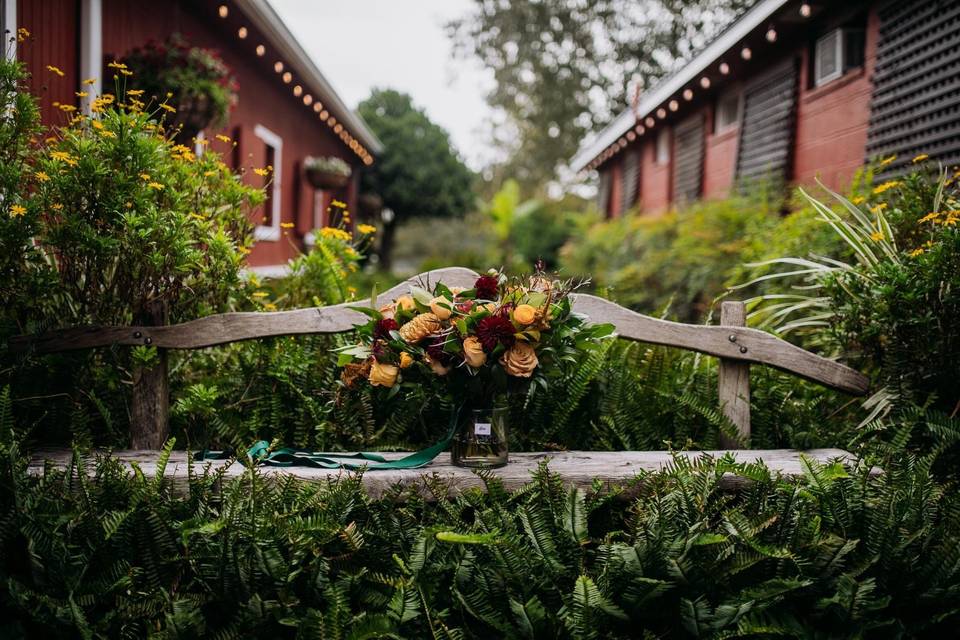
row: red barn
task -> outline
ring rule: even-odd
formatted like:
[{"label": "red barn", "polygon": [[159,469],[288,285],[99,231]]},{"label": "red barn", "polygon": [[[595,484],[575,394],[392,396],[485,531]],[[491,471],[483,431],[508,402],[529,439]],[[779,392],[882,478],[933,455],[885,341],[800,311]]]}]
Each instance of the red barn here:
[{"label": "red barn", "polygon": [[599,171],[599,207],[611,218],[633,208],[654,214],[695,199],[724,197],[737,187],[764,184],[810,183],[818,178],[831,187],[842,187],[867,160],[897,156],[880,170],[885,177],[908,170],[914,157],[924,153],[950,167],[960,161],[960,3],[956,0],[918,0],[827,2],[802,2],[794,0],[760,0],[680,70],[657,85],[585,145],[570,162],[575,171]]},{"label": "red barn", "polygon": [[[32,91],[39,96],[45,123],[60,123],[64,115],[52,106],[55,102],[83,107],[76,95],[84,79],[97,79],[92,87],[81,87],[92,94],[112,90],[112,76],[105,65],[152,39],[161,41],[178,32],[193,45],[216,50],[231,68],[239,84],[238,103],[231,112],[228,125],[221,130],[203,132],[211,148],[221,153],[233,168],[273,165],[275,173],[266,204],[257,213],[256,243],[248,261],[256,271],[280,274],[289,260],[310,245],[313,230],[324,225],[327,205],[334,196],[355,209],[360,171],[373,163],[382,146],[360,117],[347,107],[268,3],[263,0],[172,0],[164,2],[135,2],[128,0],[0,0],[0,18],[3,30],[12,35],[19,27],[29,30],[30,37],[6,55],[18,55],[31,74]],[[354,168],[349,185],[335,192],[315,190],[305,181],[302,163],[307,156],[338,156]],[[263,179],[247,171],[245,179],[259,186]],[[63,70],[62,78],[46,71],[47,64]],[[216,139],[216,133],[229,137],[236,145]]]}]

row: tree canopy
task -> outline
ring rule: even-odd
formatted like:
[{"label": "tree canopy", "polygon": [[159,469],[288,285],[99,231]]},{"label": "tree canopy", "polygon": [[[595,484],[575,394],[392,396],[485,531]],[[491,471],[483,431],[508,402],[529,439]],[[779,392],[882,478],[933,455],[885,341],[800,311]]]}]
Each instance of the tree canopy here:
[{"label": "tree canopy", "polygon": [[447,25],[459,55],[474,56],[493,70],[495,84],[487,99],[504,121],[493,133],[495,144],[507,151],[510,159],[500,171],[534,187],[554,177],[558,168],[575,153],[583,136],[600,128],[629,103],[628,84],[645,89],[687,60],[726,24],[753,3],[748,0],[475,0],[472,13]]},{"label": "tree canopy", "polygon": [[385,204],[401,219],[416,216],[447,216],[464,214],[473,204],[473,173],[465,165],[452,145],[448,133],[441,127],[429,119],[422,109],[416,107],[409,95],[390,89],[374,89],[371,96],[358,105],[358,112],[384,144],[384,150],[377,162],[363,174],[363,188],[381,195]]}]

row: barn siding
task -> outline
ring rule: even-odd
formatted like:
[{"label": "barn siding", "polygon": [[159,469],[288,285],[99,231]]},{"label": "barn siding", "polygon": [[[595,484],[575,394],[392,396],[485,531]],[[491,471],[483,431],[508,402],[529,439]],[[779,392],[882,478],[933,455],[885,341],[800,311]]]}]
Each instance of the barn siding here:
[{"label": "barn siding", "polygon": [[673,191],[672,198],[674,203],[679,206],[695,201],[702,195],[704,151],[704,134],[705,120],[702,113],[697,113],[678,124],[675,130],[675,141],[674,145],[675,157],[673,161]]},{"label": "barn siding", "polygon": [[713,133],[715,101],[713,107],[707,110],[704,127],[707,132],[705,144],[704,157],[703,198],[707,199],[722,198],[729,196],[733,182],[736,159],[737,145],[739,133],[739,125],[730,128],[718,133]]},{"label": "barn siding", "polygon": [[652,131],[652,135],[645,136],[642,143],[641,162],[642,169],[641,180],[643,187],[641,206],[643,213],[656,214],[662,213],[670,207],[670,181],[671,177],[670,162],[659,164],[655,162],[656,156],[656,133]]},{"label": "barn siding", "polygon": [[[31,75],[28,86],[32,94],[39,97],[39,104],[43,121],[47,123],[65,124],[71,117],[55,107],[54,103],[77,106],[79,85],[78,30],[79,19],[78,4],[77,0],[19,0],[17,4],[17,18],[18,28],[26,28],[31,34],[31,38],[17,47],[17,58],[24,62]],[[57,67],[64,72],[63,78],[47,69],[48,65]]]},{"label": "barn siding", "polygon": [[948,166],[960,162],[960,0],[898,0],[879,7],[879,37],[866,157],[871,158],[896,154],[898,159],[888,166],[883,176],[898,174],[910,169],[912,157],[925,152]]}]

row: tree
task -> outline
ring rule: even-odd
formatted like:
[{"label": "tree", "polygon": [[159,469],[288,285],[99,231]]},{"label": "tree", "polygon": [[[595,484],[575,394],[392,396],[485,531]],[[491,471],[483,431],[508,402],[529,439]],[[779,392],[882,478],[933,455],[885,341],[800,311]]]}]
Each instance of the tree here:
[{"label": "tree", "polygon": [[369,98],[359,104],[358,112],[384,144],[384,150],[377,162],[363,176],[363,189],[379,194],[383,198],[384,206],[394,211],[395,217],[390,221],[385,221],[379,253],[381,264],[389,269],[394,234],[397,223],[414,216],[448,216],[463,215],[473,204],[473,174],[465,165],[452,145],[447,132],[429,119],[422,109],[417,108],[409,95],[388,89],[375,89]]},{"label": "tree", "polygon": [[680,65],[754,1],[750,0],[476,0],[473,12],[447,26],[460,56],[474,56],[494,71],[495,86],[487,98],[500,120],[492,133],[495,143],[507,151],[510,159],[496,173],[517,178],[526,187],[536,187],[555,177],[558,169],[575,153],[583,136],[600,128],[629,103],[628,85],[634,83],[643,90]]}]

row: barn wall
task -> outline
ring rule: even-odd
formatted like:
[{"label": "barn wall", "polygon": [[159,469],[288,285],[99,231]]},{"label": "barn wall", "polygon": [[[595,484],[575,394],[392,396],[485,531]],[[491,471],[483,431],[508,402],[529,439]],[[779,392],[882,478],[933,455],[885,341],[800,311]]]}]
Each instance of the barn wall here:
[{"label": "barn wall", "polygon": [[[76,106],[78,99],[75,94],[79,86],[78,31],[79,16],[77,0],[18,0],[17,5],[17,18],[18,28],[26,28],[32,35],[17,47],[17,57],[25,63],[31,75],[28,85],[32,94],[38,97],[43,121],[47,123],[65,124],[70,116],[54,106],[55,102]],[[63,78],[47,69],[48,65],[58,67],[64,74]]]},{"label": "barn wall", "polygon": [[714,114],[713,109],[709,109],[705,121],[706,132],[704,158],[703,183],[703,199],[717,199],[724,198],[730,195],[733,183],[737,149],[739,126],[731,127],[717,134],[713,133],[714,125]]},{"label": "barn wall", "polygon": [[671,185],[671,169],[674,153],[671,153],[671,160],[662,164],[655,163],[656,149],[656,132],[651,135],[646,135],[642,140],[642,171],[641,183],[643,186],[641,200],[641,211],[646,214],[659,214],[664,212],[670,207]]},{"label": "barn wall", "polygon": [[808,46],[803,49],[800,71],[800,91],[797,109],[797,124],[793,178],[796,183],[811,184],[818,178],[831,188],[842,188],[863,164],[870,116],[870,103],[878,34],[878,22],[876,10],[872,8],[868,14],[865,44],[865,63],[862,69],[854,71],[821,87],[812,87],[812,56]]}]

